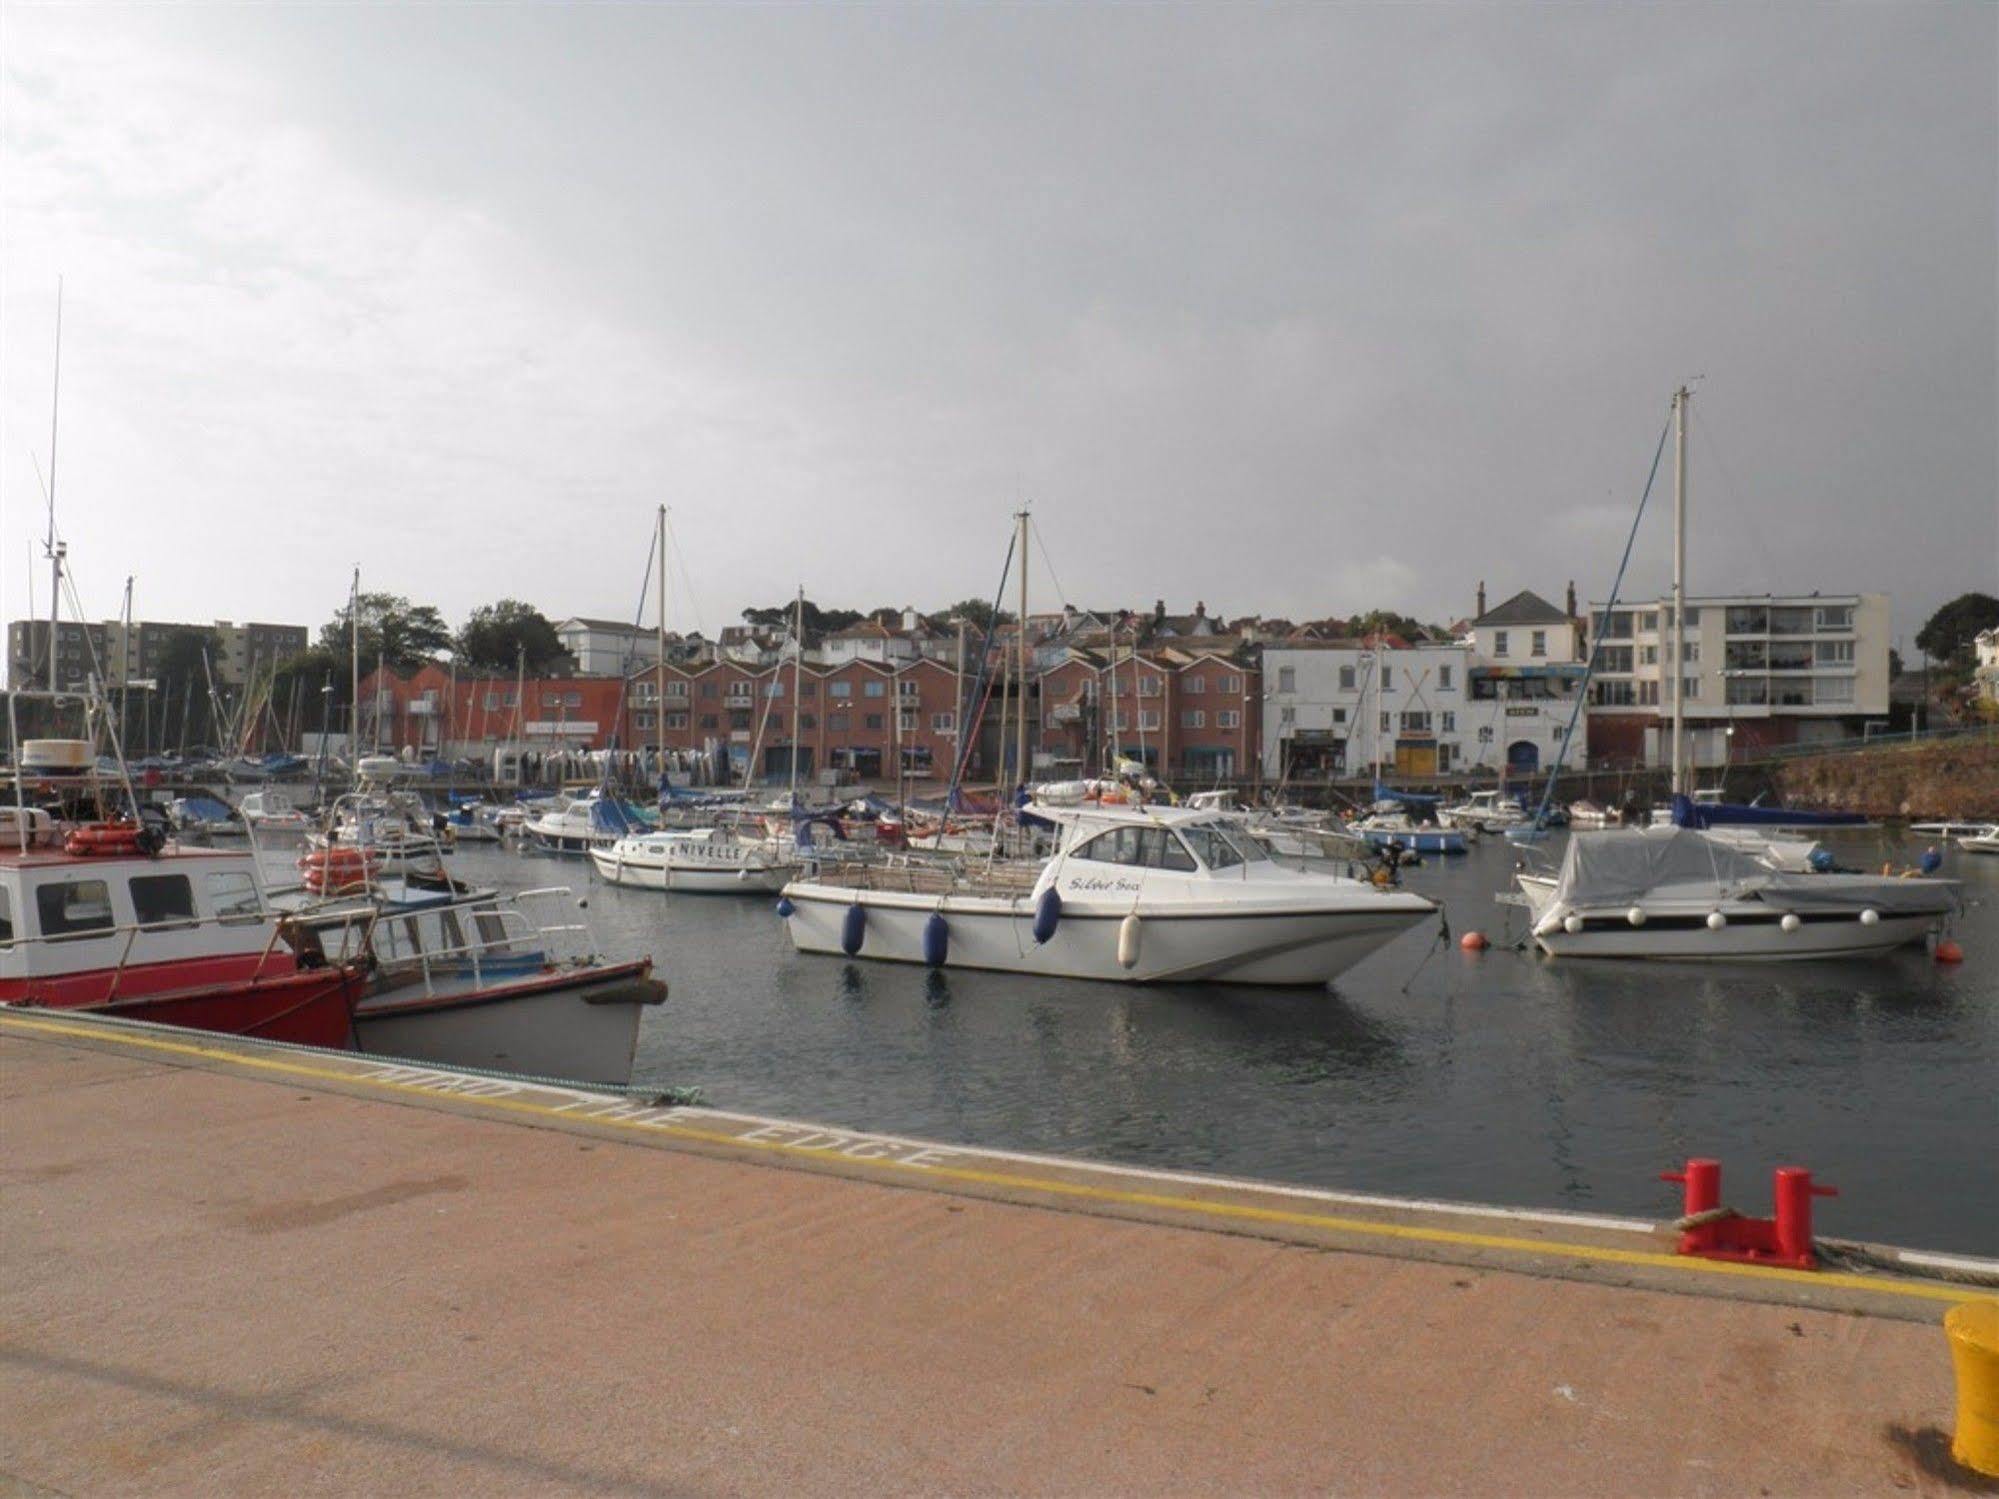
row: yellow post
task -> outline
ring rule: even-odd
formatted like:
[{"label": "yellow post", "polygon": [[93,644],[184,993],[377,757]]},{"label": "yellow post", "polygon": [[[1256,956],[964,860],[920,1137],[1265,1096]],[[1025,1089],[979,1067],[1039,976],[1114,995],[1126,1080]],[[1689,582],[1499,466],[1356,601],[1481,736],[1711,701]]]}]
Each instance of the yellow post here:
[{"label": "yellow post", "polygon": [[1944,1326],[1951,1348],[1957,1391],[1957,1410],[1952,1455],[1960,1464],[1986,1476],[1999,1477],[1999,1300],[1986,1299],[1957,1305],[1945,1313]]}]

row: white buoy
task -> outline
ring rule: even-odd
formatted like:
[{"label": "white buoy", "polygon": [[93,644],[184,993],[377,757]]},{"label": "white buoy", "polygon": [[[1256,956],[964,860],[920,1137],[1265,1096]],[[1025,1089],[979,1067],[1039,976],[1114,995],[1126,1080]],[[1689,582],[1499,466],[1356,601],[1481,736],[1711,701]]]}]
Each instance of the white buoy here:
[{"label": "white buoy", "polygon": [[1721,911],[1713,911],[1706,917],[1706,925],[1710,930],[1719,932],[1727,926],[1727,917]]},{"label": "white buoy", "polygon": [[1564,918],[1563,924],[1564,930],[1571,934],[1580,934],[1584,929],[1585,923],[1583,918],[1575,913]]},{"label": "white buoy", "polygon": [[1117,960],[1120,967],[1127,970],[1133,969],[1139,961],[1141,944],[1141,922],[1135,912],[1127,915],[1120,924],[1117,947]]},{"label": "white buoy", "polygon": [[1633,906],[1627,912],[1626,917],[1628,924],[1634,928],[1644,927],[1647,919],[1646,914],[1639,906]]},{"label": "white buoy", "polygon": [[1877,925],[1880,919],[1878,912],[1871,908],[1861,910],[1859,918],[1862,925],[1871,927]]},{"label": "white buoy", "polygon": [[1800,918],[1795,913],[1785,913],[1780,920],[1780,928],[1787,933],[1793,933],[1800,929],[1802,924]]}]

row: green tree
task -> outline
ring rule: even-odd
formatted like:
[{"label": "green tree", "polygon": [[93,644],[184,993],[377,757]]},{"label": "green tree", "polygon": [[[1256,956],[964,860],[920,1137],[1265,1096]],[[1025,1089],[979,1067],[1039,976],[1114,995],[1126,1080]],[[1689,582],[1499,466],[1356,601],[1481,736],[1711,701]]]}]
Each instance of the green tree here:
[{"label": "green tree", "polygon": [[1914,642],[1932,658],[1949,666],[1968,669],[1972,663],[1974,637],[1984,630],[1999,627],[1999,598],[1980,592],[1968,592],[1941,606],[1916,635]]},{"label": "green tree", "polygon": [[[384,593],[363,593],[358,602],[360,667],[363,675],[373,670],[379,660],[401,673],[409,671],[452,645],[452,634],[435,606],[412,604],[406,597]],[[344,666],[350,664],[350,620],[354,612],[353,604],[344,605],[320,632],[318,646],[335,654]]]},{"label": "green tree", "polygon": [[456,637],[455,652],[462,668],[511,673],[524,656],[526,671],[536,674],[574,671],[574,661],[561,643],[554,626],[536,607],[513,598],[476,608]]},{"label": "green tree", "polygon": [[[809,638],[844,629],[866,617],[858,611],[839,609],[823,609],[808,598],[803,605],[804,631]],[[787,631],[792,627],[796,602],[787,602],[781,605],[765,608],[744,608],[741,616],[745,622],[757,628]]]},{"label": "green tree", "polygon": [[219,735],[210,688],[213,659],[220,649],[220,641],[211,630],[183,629],[170,632],[161,648],[154,674],[164,711],[168,716],[163,747],[216,746]]},{"label": "green tree", "polygon": [[351,693],[348,656],[344,649],[337,652],[316,644],[281,664],[277,670],[272,700],[289,705],[295,694],[300,704],[298,720],[301,733],[315,736],[323,730],[338,734],[345,731],[347,706]]},{"label": "green tree", "polygon": [[976,598],[967,598],[952,605],[944,613],[944,619],[963,618],[967,625],[981,634],[989,632],[996,621],[1006,623],[1011,621],[1013,616],[1003,609],[996,613],[990,601]]}]

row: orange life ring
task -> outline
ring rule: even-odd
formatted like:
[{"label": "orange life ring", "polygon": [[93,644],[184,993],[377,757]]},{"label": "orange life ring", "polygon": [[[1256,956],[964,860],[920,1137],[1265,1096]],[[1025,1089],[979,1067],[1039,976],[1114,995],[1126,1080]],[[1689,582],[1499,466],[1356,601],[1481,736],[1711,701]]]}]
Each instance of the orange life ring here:
[{"label": "orange life ring", "polygon": [[135,823],[98,823],[82,825],[71,830],[64,841],[64,851],[72,856],[136,854],[142,852],[139,826]]}]

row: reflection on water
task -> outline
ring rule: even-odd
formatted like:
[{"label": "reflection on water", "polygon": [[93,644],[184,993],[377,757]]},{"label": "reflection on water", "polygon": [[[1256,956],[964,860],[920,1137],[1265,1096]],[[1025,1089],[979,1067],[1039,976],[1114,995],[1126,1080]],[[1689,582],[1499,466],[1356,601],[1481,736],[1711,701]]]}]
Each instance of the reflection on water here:
[{"label": "reflection on water", "polygon": [[[1730,1202],[1767,1212],[1768,1172],[1777,1163],[1807,1164],[1843,1192],[1820,1210],[1825,1232],[1999,1254],[1999,861],[1953,858],[1945,872],[1967,880],[1967,909],[1956,928],[1968,960],[1953,970],[1912,949],[1885,961],[1713,966],[1551,961],[1506,947],[1523,935],[1522,913],[1492,902],[1510,874],[1510,849],[1489,841],[1463,859],[1435,860],[1409,875],[1410,886],[1444,900],[1453,933],[1479,928],[1495,940],[1489,953],[1434,952],[1431,929],[1413,930],[1322,993],[1213,986],[1141,988],[795,956],[767,897],[673,896],[601,886],[587,867],[477,848],[455,858],[462,875],[515,887],[565,881],[590,896],[586,916],[609,954],[654,953],[672,989],[641,1039],[640,1080],[699,1086],[715,1105],[928,1137],[1388,1192],[1663,1216],[1675,1200],[1655,1176],[1692,1153],[1722,1158]],[[1874,846],[1849,856],[1871,864],[1891,855]]]}]

